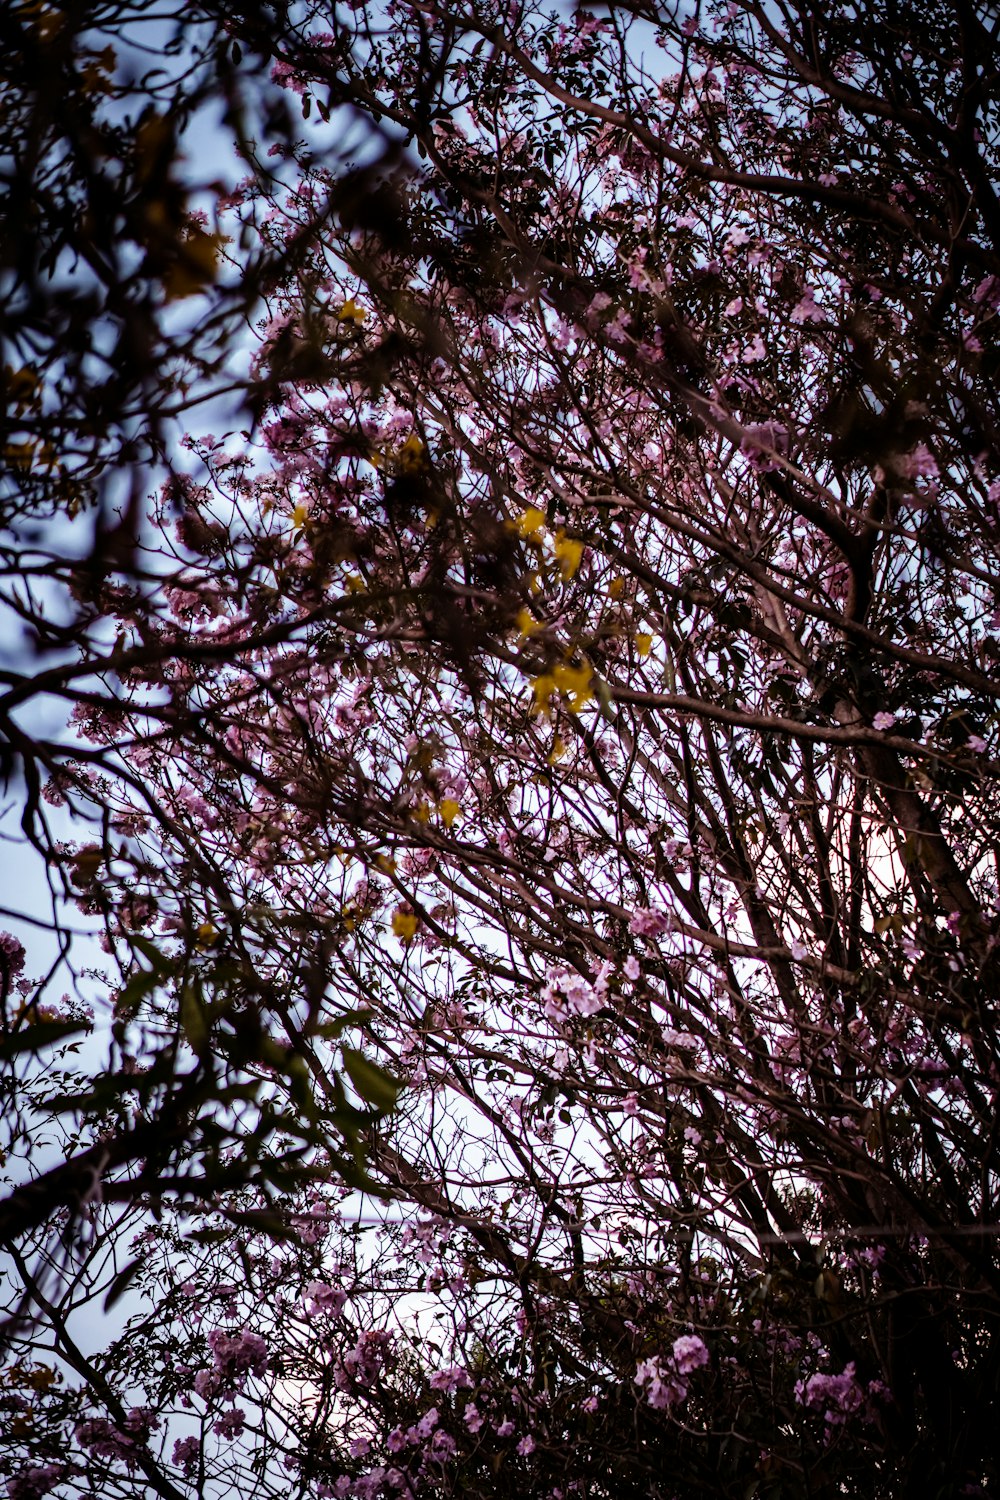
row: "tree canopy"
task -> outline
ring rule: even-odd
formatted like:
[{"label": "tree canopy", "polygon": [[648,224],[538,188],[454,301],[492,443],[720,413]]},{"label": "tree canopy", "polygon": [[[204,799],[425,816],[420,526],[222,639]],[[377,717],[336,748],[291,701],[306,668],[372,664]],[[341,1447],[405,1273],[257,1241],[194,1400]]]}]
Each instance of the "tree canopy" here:
[{"label": "tree canopy", "polygon": [[45,869],[52,896],[28,965],[16,909],[0,939],[6,1144],[0,1214],[6,1296],[0,1466],[11,1500],[46,1496],[589,1497],[987,1496],[998,1481],[997,1023],[1000,492],[998,19],[972,4],[628,4],[577,9],[484,0],[189,7],[91,4],[11,8],[5,96],[3,599],[20,638],[0,665],[0,731],[24,860]]}]

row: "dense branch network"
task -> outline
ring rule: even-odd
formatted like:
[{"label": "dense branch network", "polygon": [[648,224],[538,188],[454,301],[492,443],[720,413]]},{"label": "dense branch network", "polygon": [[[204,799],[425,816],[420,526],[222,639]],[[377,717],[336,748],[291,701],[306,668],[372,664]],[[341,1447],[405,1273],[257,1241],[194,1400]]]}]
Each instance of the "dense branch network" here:
[{"label": "dense branch network", "polygon": [[[105,944],[112,1067],[82,1086],[87,1054],[60,1054],[81,1014],[23,981],[19,944],[7,937],[8,1048],[27,1164],[31,1129],[74,1097],[75,1150],[11,1191],[3,1234],[18,1240],[10,1406],[37,1456],[14,1500],[55,1489],[198,1494],[545,1496],[989,1494],[997,1357],[997,697],[1000,692],[996,24],[964,4],[815,14],[789,6],[615,7],[599,12],[393,3],[385,9],[310,4],[284,14],[270,41],[272,81],[301,106],[302,132],[242,142],[249,173],[226,197],[219,228],[249,256],[255,333],[243,426],[191,438],[127,545],[76,563],[43,542],[9,602],[41,630],[43,584],[64,584],[75,612],[37,674],[13,662],[1,677],[12,748],[29,774],[24,827]],[[73,1339],[68,1307],[141,1292],[149,1305],[91,1366]],[[16,716],[42,692],[65,705],[76,737],[32,735]],[[370,121],[369,154],[341,160],[322,131]],[[42,1326],[54,1363],[30,1362]],[[57,837],[70,815],[93,831]]]}]

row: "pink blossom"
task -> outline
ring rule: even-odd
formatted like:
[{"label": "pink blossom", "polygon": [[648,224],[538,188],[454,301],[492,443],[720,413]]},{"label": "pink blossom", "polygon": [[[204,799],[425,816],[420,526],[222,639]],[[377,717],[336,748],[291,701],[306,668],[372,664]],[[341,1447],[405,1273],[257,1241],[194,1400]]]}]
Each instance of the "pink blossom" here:
[{"label": "pink blossom", "polygon": [[52,1464],[29,1465],[7,1481],[7,1490],[8,1500],[39,1500],[61,1481],[65,1472],[60,1466]]},{"label": "pink blossom", "polygon": [[634,1380],[643,1390],[649,1404],[657,1409],[668,1410],[685,1399],[688,1393],[688,1386],[683,1377],[708,1363],[710,1355],[704,1342],[698,1335],[681,1335],[674,1343],[666,1361],[655,1356],[640,1363],[637,1367]]},{"label": "pink blossom", "polygon": [[829,317],[825,309],[815,301],[815,293],[810,289],[806,289],[791,313],[791,321],[796,324],[829,322]]},{"label": "pink blossom", "polygon": [[704,1342],[698,1335],[681,1335],[672,1345],[672,1358],[674,1366],[680,1374],[687,1374],[709,1362],[709,1352]]},{"label": "pink blossom", "polygon": [[452,1366],[431,1374],[429,1382],[431,1389],[451,1392],[465,1388],[471,1388],[472,1382],[466,1370],[459,1366]]},{"label": "pink blossom", "polygon": [[440,1414],[437,1408],[430,1408],[413,1428],[416,1440],[427,1440],[438,1425],[440,1418]]},{"label": "pink blossom", "polygon": [[347,1295],[344,1291],[337,1289],[322,1281],[314,1281],[309,1283],[305,1289],[305,1296],[310,1313],[315,1316],[325,1314],[332,1316],[338,1316],[347,1300]]},{"label": "pink blossom", "polygon": [[[366,1387],[373,1384],[391,1356],[392,1336],[384,1330],[367,1330],[360,1335],[355,1346],[343,1355],[337,1377],[338,1388],[347,1389],[354,1385]],[[435,1411],[434,1420],[438,1419]]]},{"label": "pink blossom", "polygon": [[783,424],[776,422],[761,423],[746,427],[740,450],[750,461],[750,467],[761,473],[771,472],[778,467],[776,456],[785,456],[789,453],[790,443],[788,430]]},{"label": "pink blossom", "polygon": [[221,1371],[228,1372],[261,1374],[266,1366],[267,1354],[266,1341],[259,1335],[244,1331],[231,1334],[223,1330],[214,1330],[208,1334],[208,1342],[217,1366]]},{"label": "pink blossom", "polygon": [[443,1429],[439,1429],[434,1435],[430,1447],[431,1455],[439,1459],[451,1458],[457,1450],[457,1446],[452,1436]]},{"label": "pink blossom", "polygon": [[130,1468],[135,1467],[135,1453],[139,1441],[144,1440],[140,1431],[130,1435],[121,1431],[110,1421],[104,1418],[91,1418],[78,1423],[75,1429],[76,1441],[99,1457],[122,1461]]},{"label": "pink blossom", "polygon": [[553,347],[560,351],[568,351],[573,344],[575,335],[573,329],[559,318],[553,326],[551,336]]},{"label": "pink blossom", "polygon": [[892,729],[896,722],[894,714],[889,712],[879,712],[873,717],[872,724],[875,729],[881,731],[887,731]]},{"label": "pink blossom", "polygon": [[282,61],[275,61],[272,65],[271,74],[273,81],[280,86],[289,88],[300,95],[304,95],[306,90],[306,82],[293,68],[289,63]]},{"label": "pink blossom", "polygon": [[0,931],[0,972],[5,967],[11,976],[15,976],[23,970],[26,956],[24,947],[18,939],[8,931]]},{"label": "pink blossom", "polygon": [[186,1474],[191,1473],[197,1464],[201,1449],[199,1439],[193,1435],[177,1440],[174,1444],[172,1456],[172,1462]]},{"label": "pink blossom", "polygon": [[593,986],[581,976],[563,968],[552,970],[542,994],[544,1013],[552,1019],[560,1020],[565,1013],[584,1017],[595,1014],[606,1002],[607,976],[599,976]]},{"label": "pink blossom", "polygon": [[618,343],[623,343],[627,335],[628,325],[630,320],[627,310],[619,309],[612,320],[606,326],[604,332],[611,342]]},{"label": "pink blossom", "polygon": [[218,1435],[231,1440],[241,1436],[245,1426],[245,1412],[237,1406],[219,1416],[213,1425],[213,1431]]},{"label": "pink blossom", "polygon": [[630,921],[629,931],[635,935],[654,937],[673,930],[673,921],[670,914],[660,909],[641,908],[634,912]]},{"label": "pink blossom", "polygon": [[831,1427],[844,1424],[850,1415],[860,1410],[864,1403],[864,1394],[856,1378],[855,1365],[851,1361],[840,1375],[817,1373],[804,1380],[798,1381],[794,1390],[798,1402],[810,1409],[822,1409],[826,1423]]},{"label": "pink blossom", "polygon": [[640,1363],[637,1367],[634,1380],[643,1390],[649,1405],[659,1410],[668,1410],[687,1396],[687,1386],[670,1371],[665,1368],[662,1361],[656,1356]]},{"label": "pink blossom", "polygon": [[918,478],[935,479],[939,478],[939,468],[936,460],[925,443],[920,443],[909,453],[897,458],[895,468],[900,477],[913,480]]},{"label": "pink blossom", "polygon": [[985,304],[995,311],[1000,310],[1000,277],[991,274],[987,276],[978,284],[973,293],[973,301],[977,304]]}]

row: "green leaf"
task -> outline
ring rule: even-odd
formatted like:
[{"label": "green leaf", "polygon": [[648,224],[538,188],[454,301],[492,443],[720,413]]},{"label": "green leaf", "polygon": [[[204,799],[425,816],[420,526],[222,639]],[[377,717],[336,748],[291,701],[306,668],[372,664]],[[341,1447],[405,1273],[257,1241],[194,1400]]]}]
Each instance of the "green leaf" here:
[{"label": "green leaf", "polygon": [[162,983],[162,976],[154,970],[139,969],[133,974],[119,993],[116,1008],[117,1014],[124,1018],[132,1018],[140,1003]]},{"label": "green leaf", "polygon": [[247,1229],[255,1233],[262,1233],[276,1240],[295,1240],[299,1231],[280,1214],[272,1210],[249,1210],[245,1211],[223,1210],[225,1216],[234,1226]]},{"label": "green leaf", "polygon": [[379,1111],[389,1111],[395,1106],[398,1094],[398,1086],[388,1073],[371,1062],[355,1049],[344,1046],[342,1050],[346,1071],[353,1085],[361,1097]]},{"label": "green leaf", "polygon": [[334,1020],[320,1023],[309,1034],[325,1039],[338,1040],[348,1028],[357,1025],[363,1025],[373,1017],[373,1011],[364,1009],[353,1009],[343,1013]]},{"label": "green leaf", "polygon": [[172,960],[160,952],[153,943],[138,933],[132,933],[128,935],[129,945],[147,959],[151,965],[154,972],[165,975],[170,973],[174,966]]},{"label": "green leaf", "polygon": [[120,1095],[132,1091],[139,1093],[140,1097],[148,1097],[152,1089],[161,1081],[151,1069],[145,1073],[137,1073],[120,1070],[113,1073],[100,1073],[97,1077],[81,1082],[80,1090],[76,1092],[67,1091],[46,1096],[45,1103],[47,1108],[56,1113],[79,1111],[103,1110],[114,1107]]},{"label": "green leaf", "polygon": [[180,1024],[185,1037],[193,1052],[199,1057],[204,1054],[209,1038],[209,1025],[204,1002],[195,985],[184,985],[181,996],[179,1014]]},{"label": "green leaf", "polygon": [[144,1257],[140,1256],[135,1259],[114,1277],[104,1301],[103,1308],[104,1312],[108,1312],[122,1297],[135,1278],[144,1261]]},{"label": "green leaf", "polygon": [[13,1034],[0,1040],[0,1060],[8,1060],[18,1054],[26,1052],[36,1052],[55,1044],[69,1036],[90,1030],[89,1022],[58,1020],[39,1021],[19,1029]]}]

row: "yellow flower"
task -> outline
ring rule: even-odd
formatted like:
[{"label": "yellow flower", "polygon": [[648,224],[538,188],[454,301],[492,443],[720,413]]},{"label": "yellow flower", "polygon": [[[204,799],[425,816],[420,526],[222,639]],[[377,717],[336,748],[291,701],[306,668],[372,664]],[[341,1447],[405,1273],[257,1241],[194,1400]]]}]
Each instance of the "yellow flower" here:
[{"label": "yellow flower", "polygon": [[636,648],[640,657],[648,657],[652,644],[652,636],[647,633],[638,633],[635,637]]},{"label": "yellow flower", "polygon": [[337,316],[339,322],[346,323],[352,323],[359,328],[363,325],[367,313],[351,298],[344,302],[338,311]]},{"label": "yellow flower", "polygon": [[398,470],[405,474],[413,474],[417,472],[424,466],[426,455],[425,445],[416,433],[411,433],[395,454],[395,460]]},{"label": "yellow flower", "polygon": [[459,802],[453,798],[445,797],[439,804],[439,813],[446,828],[450,829],[461,810]]},{"label": "yellow flower", "polygon": [[550,701],[557,691],[568,697],[570,710],[577,712],[593,698],[593,673],[590,665],[585,658],[579,666],[562,663],[556,665],[549,671],[532,680],[534,699],[531,712],[549,717]]},{"label": "yellow flower", "polygon": [[562,529],[557,532],[554,548],[554,554],[559,566],[562,578],[567,581],[575,575],[581,561],[583,546],[581,542],[567,537]]},{"label": "yellow flower", "polygon": [[556,689],[554,677],[547,672],[532,680],[533,697],[532,712],[537,715],[543,714],[548,718],[550,701]]},{"label": "yellow flower", "polygon": [[545,515],[541,510],[535,507],[528,507],[515,523],[516,528],[521,537],[526,539],[535,537],[545,524]]},{"label": "yellow flower", "polygon": [[580,666],[574,667],[567,664],[560,664],[555,667],[552,674],[556,687],[569,698],[571,710],[577,711],[593,698],[592,686],[593,674],[589,663],[584,659]]},{"label": "yellow flower", "polygon": [[402,942],[409,942],[416,933],[418,925],[418,919],[415,914],[398,909],[394,914],[392,920],[392,931]]},{"label": "yellow flower", "polygon": [[517,616],[516,621],[522,641],[539,632],[543,627],[532,615],[528,609],[522,607]]}]

